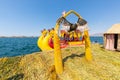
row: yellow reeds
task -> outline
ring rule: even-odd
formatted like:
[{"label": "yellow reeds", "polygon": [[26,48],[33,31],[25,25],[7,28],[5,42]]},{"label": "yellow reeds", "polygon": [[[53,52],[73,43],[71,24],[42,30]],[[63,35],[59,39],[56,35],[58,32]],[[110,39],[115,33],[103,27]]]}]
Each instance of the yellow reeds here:
[{"label": "yellow reeds", "polygon": [[63,71],[62,57],[60,46],[60,39],[59,39],[56,29],[57,31],[59,26],[60,25],[56,24],[56,28],[54,34],[54,59],[55,69],[57,74],[61,74]]},{"label": "yellow reeds", "polygon": [[91,61],[92,60],[92,56],[90,46],[90,42],[88,30],[85,30],[84,33],[85,45],[85,56],[88,61]]}]

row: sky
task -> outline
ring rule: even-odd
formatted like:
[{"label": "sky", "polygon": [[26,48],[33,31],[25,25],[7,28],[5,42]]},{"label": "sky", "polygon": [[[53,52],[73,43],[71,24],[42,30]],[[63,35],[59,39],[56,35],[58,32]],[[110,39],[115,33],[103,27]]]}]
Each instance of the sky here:
[{"label": "sky", "polygon": [[[63,11],[66,11],[73,10],[80,14],[85,20],[87,20],[90,30],[90,34],[98,33],[102,33],[104,32],[112,26],[113,24],[120,23],[120,4],[119,6],[120,0],[0,0],[0,36],[40,36],[40,31],[44,29],[44,28],[49,29],[55,27],[56,22],[59,17],[61,16]],[[76,16],[71,14],[71,15],[67,17],[68,20],[73,23],[77,21],[77,17]]]}]

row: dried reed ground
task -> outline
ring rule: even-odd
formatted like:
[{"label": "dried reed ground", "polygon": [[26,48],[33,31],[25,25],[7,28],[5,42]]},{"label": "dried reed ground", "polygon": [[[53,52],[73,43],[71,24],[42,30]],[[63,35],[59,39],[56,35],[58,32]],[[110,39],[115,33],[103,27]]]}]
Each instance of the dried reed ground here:
[{"label": "dried reed ground", "polygon": [[47,52],[38,52],[31,54],[23,56],[14,57],[6,58],[0,58],[0,80],[120,80],[120,52],[110,51],[103,49],[101,45],[97,44],[92,44],[91,46],[93,57],[93,61],[91,62],[86,61],[84,54],[84,47],[69,47],[65,49],[62,50],[63,62],[64,66],[64,70],[63,74],[59,75],[56,74],[54,68],[54,58],[53,51]]}]

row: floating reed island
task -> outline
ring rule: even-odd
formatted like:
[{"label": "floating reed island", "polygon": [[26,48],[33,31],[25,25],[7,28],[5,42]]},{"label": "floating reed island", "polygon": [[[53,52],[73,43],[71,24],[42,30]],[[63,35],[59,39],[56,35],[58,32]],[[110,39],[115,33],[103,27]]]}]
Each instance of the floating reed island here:
[{"label": "floating reed island", "polygon": [[96,44],[92,44],[91,47],[93,58],[94,59],[90,62],[89,62],[85,59],[84,52],[85,54],[84,46],[74,47],[68,47],[64,49],[61,50],[62,55],[63,59],[64,69],[63,74],[56,74],[54,67],[54,53],[53,51],[43,52],[38,52],[30,54],[24,56],[12,57],[0,58],[0,80],[23,80],[21,79],[26,80],[119,80],[120,78],[120,52],[110,51],[104,49],[102,45]]}]

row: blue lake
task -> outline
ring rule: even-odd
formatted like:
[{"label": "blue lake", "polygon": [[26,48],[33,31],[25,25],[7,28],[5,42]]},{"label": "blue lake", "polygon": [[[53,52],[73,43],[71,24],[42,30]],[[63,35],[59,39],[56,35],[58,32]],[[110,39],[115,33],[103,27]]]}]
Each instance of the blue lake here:
[{"label": "blue lake", "polygon": [[[37,39],[39,38],[35,37],[34,38],[32,37],[30,38],[0,38],[0,57],[6,57],[17,56],[21,55],[30,54],[34,52],[39,52],[40,50],[37,46]],[[103,37],[90,37],[92,43],[96,42],[102,44],[103,44]]]}]

